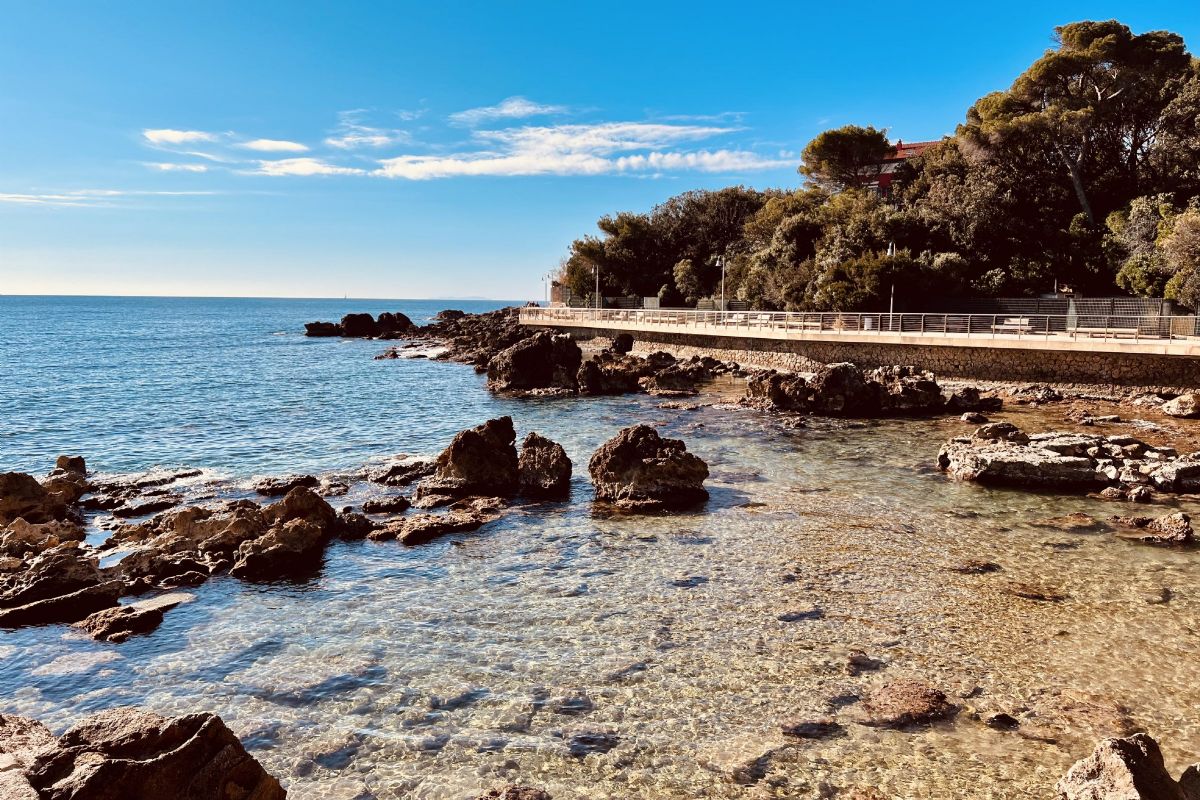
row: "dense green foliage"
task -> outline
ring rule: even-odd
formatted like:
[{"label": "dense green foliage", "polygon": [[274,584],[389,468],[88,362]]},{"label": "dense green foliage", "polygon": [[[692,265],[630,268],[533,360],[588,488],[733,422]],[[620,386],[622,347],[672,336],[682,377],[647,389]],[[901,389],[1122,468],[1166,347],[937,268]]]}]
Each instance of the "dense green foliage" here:
[{"label": "dense green foliage", "polygon": [[719,256],[726,257],[726,293],[763,309],[884,309],[894,285],[898,302],[961,295],[1034,295],[1051,290],[1056,281],[1089,295],[1119,293],[1170,297],[1194,308],[1200,303],[1200,65],[1177,35],[1159,31],[1136,35],[1117,21],[1073,23],[1056,29],[1058,44],[1019,76],[1008,90],[978,99],[954,134],[903,165],[886,197],[861,187],[878,176],[878,163],[893,151],[882,130],[851,125],[821,134],[804,149],[799,172],[808,179],[804,189],[759,191],[741,186],[676,195],[646,214],[624,212],[599,220],[600,235],[574,241],[561,277],[577,295],[589,295],[597,266],[604,295],[658,296],[665,305],[689,305],[720,292]]}]

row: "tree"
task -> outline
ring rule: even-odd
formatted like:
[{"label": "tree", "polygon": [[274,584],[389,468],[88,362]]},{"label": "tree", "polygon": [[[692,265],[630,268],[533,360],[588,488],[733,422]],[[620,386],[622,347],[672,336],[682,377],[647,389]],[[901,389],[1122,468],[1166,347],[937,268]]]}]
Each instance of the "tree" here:
[{"label": "tree", "polygon": [[1079,206],[1089,223],[1141,192],[1150,176],[1151,155],[1163,127],[1163,113],[1187,83],[1192,62],[1179,35],[1158,30],[1135,36],[1128,27],[1114,20],[1104,22],[1080,22],[1055,28],[1059,47],[1048,51],[1017,79],[1008,91],[987,95],[973,106],[960,133],[1001,157],[1016,155],[1058,165],[1072,187]]},{"label": "tree", "polygon": [[1168,262],[1174,273],[1165,288],[1165,297],[1179,301],[1182,304],[1194,310],[1200,311],[1200,204],[1193,203],[1192,207],[1175,219],[1172,231],[1163,241],[1162,249]]},{"label": "tree", "polygon": [[861,186],[878,178],[882,168],[882,162],[895,150],[889,142],[885,131],[870,127],[848,125],[843,127],[823,132],[807,144],[802,153],[802,164],[797,171],[819,187],[834,191],[841,191]]}]

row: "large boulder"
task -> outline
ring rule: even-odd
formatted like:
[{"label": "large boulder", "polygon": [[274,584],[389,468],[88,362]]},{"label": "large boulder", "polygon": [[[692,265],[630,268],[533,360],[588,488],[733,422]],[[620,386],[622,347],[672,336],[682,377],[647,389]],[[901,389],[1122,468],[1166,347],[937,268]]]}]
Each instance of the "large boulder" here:
[{"label": "large boulder", "polygon": [[487,368],[489,389],[498,392],[510,393],[549,389],[573,391],[577,388],[576,376],[582,357],[579,347],[570,336],[540,330],[530,338],[524,339],[501,351],[491,358]]},{"label": "large boulder", "polygon": [[576,378],[580,394],[592,396],[624,394],[640,391],[642,379],[668,369],[676,364],[676,359],[667,353],[657,352],[645,358],[610,350],[606,350],[595,354],[580,365]]},{"label": "large boulder", "polygon": [[46,799],[60,800],[260,800],[283,800],[286,791],[252,758],[218,716],[211,714],[194,714],[168,719],[150,712],[129,708],[104,710],[85,719],[62,735],[53,749],[42,747],[32,764],[23,771],[28,782]]},{"label": "large boulder", "polygon": [[1200,418],[1200,393],[1185,393],[1163,404],[1162,409],[1163,413],[1174,417],[1191,419]]},{"label": "large boulder", "polygon": [[772,410],[804,412],[809,408],[809,392],[806,379],[797,375],[769,371],[755,374],[747,381],[746,400],[752,405]]},{"label": "large boulder", "polygon": [[589,462],[589,472],[599,500],[611,502],[621,507],[637,510],[687,507],[707,499],[708,494],[702,483],[708,476],[708,467],[702,459],[688,452],[682,440],[663,439],[654,428],[643,424],[624,429],[595,452]]},{"label": "large boulder", "polygon": [[399,338],[414,331],[416,327],[408,316],[399,312],[383,312],[376,320],[376,334],[381,338],[390,339]]},{"label": "large boulder", "polygon": [[376,322],[372,315],[367,313],[358,313],[345,315],[340,322],[341,334],[346,337],[368,338],[376,336],[378,331]]},{"label": "large boulder", "polygon": [[433,494],[461,497],[474,495],[508,497],[515,495],[519,487],[519,463],[515,443],[515,432],[511,417],[504,416],[458,433],[447,448],[437,457],[434,475],[423,482],[418,490],[418,496]]},{"label": "large boulder", "polygon": [[910,366],[890,366],[876,369],[867,376],[869,380],[883,388],[880,394],[880,413],[894,416],[939,414],[945,410],[947,403],[941,388],[932,374]]},{"label": "large boulder", "polygon": [[64,519],[67,510],[65,504],[57,499],[31,475],[16,472],[0,473],[0,526],[6,525],[18,518],[22,518],[29,522],[38,523]]},{"label": "large boulder", "polygon": [[518,462],[520,493],[529,498],[543,498],[564,497],[569,494],[572,464],[563,447],[559,444],[532,432],[523,441]]},{"label": "large boulder", "polygon": [[811,410],[819,414],[868,417],[877,415],[881,407],[881,386],[866,378],[861,370],[853,363],[843,362],[823,366],[808,383]]},{"label": "large boulder", "polygon": [[271,526],[262,536],[241,542],[237,550],[236,559],[229,572],[234,576],[253,579],[281,575],[294,570],[305,569],[318,559],[324,547],[335,533],[339,520],[337,514],[327,502],[310,489],[303,487],[293,489],[281,500],[263,509],[263,517]]},{"label": "large boulder", "polygon": [[1102,740],[1090,756],[1077,762],[1056,785],[1057,800],[1200,800],[1200,787],[1192,780],[1197,767],[1191,767],[1180,782],[1175,781],[1166,770],[1162,754],[1157,743],[1145,733],[1138,733],[1125,738],[1111,738]]}]

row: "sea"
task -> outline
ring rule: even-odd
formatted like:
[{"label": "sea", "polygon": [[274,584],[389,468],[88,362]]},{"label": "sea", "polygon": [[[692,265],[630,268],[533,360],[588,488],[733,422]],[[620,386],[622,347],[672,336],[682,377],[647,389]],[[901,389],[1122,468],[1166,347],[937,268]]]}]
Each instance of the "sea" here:
[{"label": "sea", "polygon": [[[934,466],[941,442],[969,430],[957,418],[866,421],[806,419],[801,426],[733,402],[743,387],[731,379],[682,404],[648,396],[519,400],[493,396],[472,367],[428,358],[374,359],[390,342],[305,338],[303,323],[358,312],[402,312],[423,323],[444,307],[479,313],[506,304],[480,301],[0,297],[0,470],[44,475],[59,454],[81,455],[99,476],[182,469],[201,472],[182,489],[196,503],[249,495],[255,479],[304,472],[353,482],[388,458],[436,455],[458,431],[501,415],[563,444],[575,466],[569,501],[516,505],[497,523],[412,548],[393,542],[334,542],[313,572],[284,581],[253,583],[221,576],[193,589],[156,631],[118,644],[98,643],[65,626],[0,631],[0,712],[39,717],[58,732],[96,710],[134,704],[166,714],[216,712],[295,799],[468,799],[506,783],[537,786],[563,798],[1039,798],[1103,736],[1136,729],[1156,736],[1173,773],[1200,759],[1200,553],[1135,545],[1104,532],[1065,529],[1053,519],[1079,511],[1100,519],[1129,510],[1097,498],[993,489],[949,481]],[[708,504],[672,515],[619,515],[594,503],[586,465],[593,450],[622,428],[641,421],[683,441],[710,465]],[[912,679],[940,688],[960,711],[934,726],[892,731],[861,724],[864,699],[888,682]],[[1110,429],[1165,443],[1193,433],[1151,413],[1121,410],[1128,419]],[[997,416],[1030,431],[1073,428],[1060,407],[1010,407]],[[783,731],[796,720],[833,723],[820,738],[798,738]],[[1151,510],[1200,512],[1198,498],[1169,498]],[[1016,595],[1019,584],[1046,588],[1062,599],[1039,603]],[[972,559],[1000,565],[985,575],[954,571]],[[102,542],[113,522],[90,518],[90,541]],[[363,483],[334,505],[355,505],[372,488]],[[1016,728],[986,724],[998,712],[1018,720]],[[868,669],[851,668],[851,655],[861,651],[872,659]]]}]

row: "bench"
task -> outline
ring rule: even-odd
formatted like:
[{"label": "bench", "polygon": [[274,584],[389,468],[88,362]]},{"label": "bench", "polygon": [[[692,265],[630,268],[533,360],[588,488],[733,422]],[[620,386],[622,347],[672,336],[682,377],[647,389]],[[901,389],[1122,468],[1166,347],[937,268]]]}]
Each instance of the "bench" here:
[{"label": "bench", "polygon": [[991,326],[994,333],[1024,333],[1031,332],[1033,329],[1029,318],[1021,317],[1010,317],[1005,319],[1000,323],[996,323]]},{"label": "bench", "polygon": [[1084,335],[1090,338],[1158,338],[1159,334],[1149,334],[1141,333],[1137,327],[1076,327],[1068,330],[1075,335]]}]

